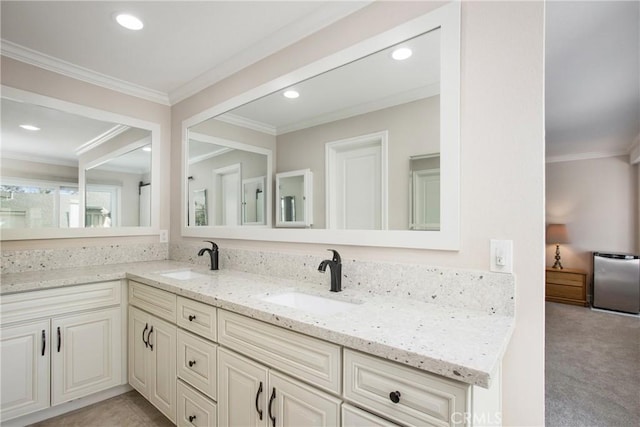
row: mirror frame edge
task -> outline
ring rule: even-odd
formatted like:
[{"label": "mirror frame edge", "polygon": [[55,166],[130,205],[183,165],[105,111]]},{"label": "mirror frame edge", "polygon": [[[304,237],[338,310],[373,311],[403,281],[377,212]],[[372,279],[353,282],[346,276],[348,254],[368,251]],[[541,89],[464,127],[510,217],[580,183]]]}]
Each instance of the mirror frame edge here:
[{"label": "mirror frame edge", "polygon": [[[115,237],[160,235],[160,219],[159,214],[160,208],[160,193],[159,188],[161,160],[159,155],[152,155],[151,181],[159,184],[152,186],[152,204],[151,227],[145,227],[81,228],[51,228],[29,229],[0,229],[0,241],[38,240],[45,239],[87,238],[96,237]],[[117,113],[67,101],[37,93],[0,84],[0,90],[3,97],[23,102],[27,102],[94,119],[119,123],[151,131],[152,153],[160,153],[161,143],[161,124],[132,117]]]},{"label": "mirror frame edge", "polygon": [[[359,246],[388,247],[459,251],[460,247],[460,147],[461,23],[461,2],[454,1],[426,14],[295,70],[226,100],[184,120],[182,124],[182,158],[183,202],[181,224],[183,237],[205,237],[246,240],[348,245]],[[440,149],[442,161],[446,168],[441,178],[441,231],[300,229],[227,227],[210,226],[204,227],[186,227],[186,205],[187,195],[185,147],[188,141],[188,128],[251,101],[387,47],[437,28],[441,29],[441,80]]]}]

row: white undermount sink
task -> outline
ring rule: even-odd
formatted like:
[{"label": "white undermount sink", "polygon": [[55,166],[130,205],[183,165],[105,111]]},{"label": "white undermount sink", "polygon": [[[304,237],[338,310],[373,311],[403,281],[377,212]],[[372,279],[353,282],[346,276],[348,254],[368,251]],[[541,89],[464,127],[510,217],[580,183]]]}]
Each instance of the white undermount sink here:
[{"label": "white undermount sink", "polygon": [[207,275],[195,272],[191,270],[181,270],[177,271],[162,273],[159,275],[169,278],[180,280],[188,280],[200,278],[207,277]]},{"label": "white undermount sink", "polygon": [[350,310],[358,306],[360,303],[341,301],[320,296],[293,291],[281,293],[260,298],[263,301],[285,306],[304,311],[310,312],[316,314],[329,315]]}]

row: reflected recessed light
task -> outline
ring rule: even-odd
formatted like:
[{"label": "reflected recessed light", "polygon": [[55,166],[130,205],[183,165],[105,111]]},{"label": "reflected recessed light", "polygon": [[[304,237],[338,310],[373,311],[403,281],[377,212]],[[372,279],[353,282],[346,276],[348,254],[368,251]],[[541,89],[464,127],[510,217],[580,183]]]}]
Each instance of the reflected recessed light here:
[{"label": "reflected recessed light", "polygon": [[33,131],[38,131],[41,129],[38,127],[33,125],[27,124],[21,124],[23,125],[18,125],[22,128],[26,130]]},{"label": "reflected recessed light", "polygon": [[122,26],[128,29],[133,30],[141,30],[144,26],[143,22],[138,18],[132,15],[128,14],[118,14],[116,17],[116,21]]},{"label": "reflected recessed light", "polygon": [[404,47],[406,48],[399,48],[393,51],[392,54],[392,58],[396,60],[404,60],[412,56],[412,52],[411,49]]},{"label": "reflected recessed light", "polygon": [[151,152],[152,150],[153,149],[149,146],[146,146],[142,147],[142,150],[146,152]]},{"label": "reflected recessed light", "polygon": [[297,91],[293,90],[286,90],[283,95],[287,98],[292,99],[298,98],[300,95]]}]

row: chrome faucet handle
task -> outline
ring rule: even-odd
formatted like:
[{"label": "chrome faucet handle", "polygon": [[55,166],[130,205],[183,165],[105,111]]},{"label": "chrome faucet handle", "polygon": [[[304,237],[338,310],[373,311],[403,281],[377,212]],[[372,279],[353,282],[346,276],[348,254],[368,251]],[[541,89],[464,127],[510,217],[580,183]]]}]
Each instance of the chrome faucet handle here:
[{"label": "chrome faucet handle", "polygon": [[211,249],[214,251],[218,251],[218,247],[217,244],[212,241],[206,240],[202,241],[205,242],[211,243],[212,247]]},{"label": "chrome faucet handle", "polygon": [[341,263],[341,258],[337,250],[331,249],[326,249],[329,251],[333,252],[333,257],[332,261],[336,263]]}]

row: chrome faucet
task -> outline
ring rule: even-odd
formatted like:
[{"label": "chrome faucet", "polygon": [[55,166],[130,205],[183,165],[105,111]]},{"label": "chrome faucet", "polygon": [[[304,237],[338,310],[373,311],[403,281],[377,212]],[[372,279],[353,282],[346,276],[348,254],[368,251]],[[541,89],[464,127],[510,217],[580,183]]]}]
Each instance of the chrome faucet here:
[{"label": "chrome faucet", "polygon": [[340,254],[335,250],[329,248],[328,250],[333,252],[333,260],[323,260],[318,267],[318,271],[325,272],[327,266],[329,266],[331,275],[331,285],[330,292],[341,292],[341,266],[342,268]]},{"label": "chrome faucet", "polygon": [[203,241],[206,242],[211,243],[212,247],[213,248],[203,248],[198,252],[198,256],[203,256],[205,252],[208,252],[210,256],[211,260],[210,270],[217,270],[219,269],[218,264],[218,256],[219,252],[218,247],[214,242],[210,241]]}]

